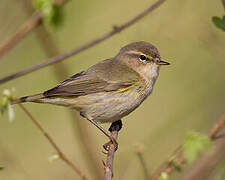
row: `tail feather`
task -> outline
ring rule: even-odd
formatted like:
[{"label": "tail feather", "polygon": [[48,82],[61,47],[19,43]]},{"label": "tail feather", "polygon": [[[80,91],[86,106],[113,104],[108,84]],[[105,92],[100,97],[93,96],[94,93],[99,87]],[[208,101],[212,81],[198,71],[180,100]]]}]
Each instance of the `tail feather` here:
[{"label": "tail feather", "polygon": [[27,102],[35,102],[45,97],[42,93],[41,94],[37,94],[29,96],[25,96],[14,100],[10,103],[12,104],[17,104]]}]

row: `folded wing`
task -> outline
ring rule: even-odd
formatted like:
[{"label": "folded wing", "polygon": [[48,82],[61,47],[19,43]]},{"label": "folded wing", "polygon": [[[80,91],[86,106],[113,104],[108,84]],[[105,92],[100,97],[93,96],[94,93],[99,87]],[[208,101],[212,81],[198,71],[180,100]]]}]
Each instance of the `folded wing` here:
[{"label": "folded wing", "polygon": [[[79,96],[84,95],[101,92],[106,92],[120,90],[124,89],[128,89],[134,85],[137,81],[138,80],[138,76],[133,74],[131,75],[130,76],[130,72],[126,71],[125,71],[112,63],[110,63],[110,67],[106,68],[110,68],[110,71],[108,72],[105,70],[106,66],[108,65],[107,60],[93,66],[87,70],[74,75],[57,86],[43,93],[45,97],[64,96]],[[120,77],[114,77],[119,75],[117,74],[120,73]],[[115,74],[113,78],[110,74]],[[107,64],[103,65],[104,63],[107,63]],[[121,71],[123,71],[124,72],[122,74]],[[112,68],[116,68],[117,69],[112,69]],[[130,77],[135,76],[132,78]],[[114,71],[114,73],[111,72]]]}]

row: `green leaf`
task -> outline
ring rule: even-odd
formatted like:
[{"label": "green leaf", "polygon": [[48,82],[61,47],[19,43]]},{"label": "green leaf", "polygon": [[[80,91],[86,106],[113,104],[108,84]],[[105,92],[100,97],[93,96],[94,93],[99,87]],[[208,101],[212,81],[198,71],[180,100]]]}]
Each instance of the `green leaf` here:
[{"label": "green leaf", "polygon": [[63,16],[61,11],[61,7],[57,5],[56,6],[53,2],[53,0],[36,0],[34,5],[36,9],[42,12],[44,16],[44,21],[48,23],[49,24],[56,26],[60,25],[60,22],[61,24],[63,18],[62,18]]},{"label": "green leaf", "polygon": [[0,167],[0,171],[4,169],[4,167]]},{"label": "green leaf", "polygon": [[225,16],[222,17],[224,18],[216,17],[218,16],[213,16],[212,18],[212,22],[213,22],[215,26],[224,31],[225,31]]},{"label": "green leaf", "polygon": [[186,136],[186,138],[184,146],[184,155],[186,158],[188,163],[192,163],[197,157],[199,154],[199,153],[203,152],[211,146],[211,141],[207,135],[206,137],[206,135],[194,132],[188,132]]}]

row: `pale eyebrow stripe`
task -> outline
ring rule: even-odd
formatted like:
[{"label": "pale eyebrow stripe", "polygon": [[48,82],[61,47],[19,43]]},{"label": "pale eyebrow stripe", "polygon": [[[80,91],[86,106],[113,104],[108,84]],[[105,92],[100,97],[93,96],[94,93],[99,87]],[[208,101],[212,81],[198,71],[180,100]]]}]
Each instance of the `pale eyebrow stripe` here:
[{"label": "pale eyebrow stripe", "polygon": [[126,53],[126,54],[130,54],[141,55],[145,55],[147,58],[152,59],[153,59],[153,57],[145,54],[145,53],[139,51],[135,51],[131,50],[127,52]]}]

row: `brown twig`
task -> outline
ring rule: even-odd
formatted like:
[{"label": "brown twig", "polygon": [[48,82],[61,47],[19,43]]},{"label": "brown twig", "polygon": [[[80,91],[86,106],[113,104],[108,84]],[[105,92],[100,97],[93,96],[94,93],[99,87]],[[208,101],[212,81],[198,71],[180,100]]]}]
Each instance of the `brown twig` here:
[{"label": "brown twig", "polygon": [[0,46],[0,59],[1,61],[1,57],[10,49],[11,49],[21,40],[30,32],[41,23],[42,18],[42,14],[38,12],[35,12],[18,30],[17,32],[16,32]]},{"label": "brown twig", "polygon": [[[113,176],[113,165],[114,155],[116,148],[114,144],[112,143],[110,143],[108,150],[106,163],[105,168],[105,180],[111,180]],[[118,136],[118,132],[117,130],[113,130],[115,131],[112,131],[111,135],[116,141]]]},{"label": "brown twig", "polygon": [[81,179],[86,180],[87,180],[86,176],[69,160],[56,144],[54,141],[43,128],[38,122],[32,115],[22,104],[18,104],[21,108],[29,117],[32,121],[37,127],[46,138],[52,146],[56,151],[59,157],[79,175]]},{"label": "brown twig", "polygon": [[213,126],[213,129],[212,127],[210,131],[209,131],[208,135],[211,139],[215,139],[218,134],[218,133],[225,125],[225,115],[223,115],[219,121]]},{"label": "brown twig", "polygon": [[10,80],[20,77],[24,75],[53,64],[60,62],[69,57],[87,49],[101,42],[118,33],[137,22],[139,20],[151,12],[158,7],[164,2],[167,0],[159,0],[153,4],[143,11],[136,16],[119,26],[114,26],[114,28],[110,31],[91,41],[85,44],[66,53],[49,59],[42,63],[37,65],[32,66],[28,68],[18,72],[2,78],[0,80],[0,84],[1,84]]},{"label": "brown twig", "polygon": [[[3,55],[11,49],[20,41],[34,29],[41,24],[43,18],[43,14],[39,11],[37,11],[22,25],[21,26],[17,31],[8,39],[0,46],[0,60]],[[60,6],[64,4],[67,0],[55,0],[54,3],[56,5]]]},{"label": "brown twig", "polygon": [[[172,161],[173,161],[179,166],[180,166],[186,163],[186,159],[183,154],[184,153],[178,153],[176,157],[171,161],[162,166],[161,167],[160,169],[156,171],[156,173],[149,179],[154,180],[158,180],[160,177],[162,173],[170,174],[178,168],[176,167]],[[211,140],[215,140],[218,133],[223,127],[224,129],[225,123],[225,116],[223,115],[218,122],[216,122],[209,132],[208,135],[208,136]]]}]

